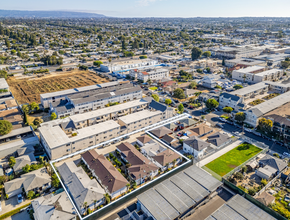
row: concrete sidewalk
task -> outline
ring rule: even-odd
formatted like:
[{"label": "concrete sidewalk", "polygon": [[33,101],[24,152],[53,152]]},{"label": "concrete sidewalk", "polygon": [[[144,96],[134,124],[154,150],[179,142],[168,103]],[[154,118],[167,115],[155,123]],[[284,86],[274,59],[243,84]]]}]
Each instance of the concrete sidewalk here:
[{"label": "concrete sidewalk", "polygon": [[242,140],[238,140],[228,146],[224,148],[219,151],[200,161],[196,164],[199,167],[201,167],[209,163],[219,157],[231,150],[238,146],[239,145],[245,141]]}]

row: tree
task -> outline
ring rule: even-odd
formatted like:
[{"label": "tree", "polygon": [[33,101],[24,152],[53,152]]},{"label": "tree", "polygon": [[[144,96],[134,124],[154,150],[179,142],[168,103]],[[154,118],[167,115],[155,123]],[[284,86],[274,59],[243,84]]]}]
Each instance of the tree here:
[{"label": "tree", "polygon": [[9,159],[9,166],[12,168],[16,163],[15,157],[13,156],[12,155]]},{"label": "tree", "polygon": [[237,84],[232,87],[236,90],[243,88],[243,86],[239,84]]},{"label": "tree", "polygon": [[206,102],[206,107],[211,110],[218,107],[219,105],[219,103],[214,99],[208,99]]},{"label": "tree", "polygon": [[256,192],[254,188],[249,188],[248,190],[248,194],[252,196],[254,196]]},{"label": "tree", "polygon": [[50,118],[52,119],[50,120],[54,120],[58,117],[57,116],[55,112],[52,112]]},{"label": "tree", "polygon": [[274,153],[273,156],[279,158],[280,158],[279,154],[278,153]]},{"label": "tree", "polygon": [[206,57],[210,57],[211,56],[211,52],[209,51],[205,51],[205,53],[204,51],[202,55]]},{"label": "tree", "polygon": [[88,66],[84,65],[80,65],[79,68],[81,70],[88,70]]},{"label": "tree", "polygon": [[243,166],[241,170],[242,170],[243,173],[246,173],[247,171],[247,166]]},{"label": "tree", "polygon": [[138,58],[141,59],[147,59],[147,56],[146,55],[142,55]]},{"label": "tree", "polygon": [[100,67],[101,63],[102,64],[104,63],[101,61],[94,61],[93,64],[95,66]]},{"label": "tree", "polygon": [[267,181],[266,179],[262,179],[261,181],[261,185],[264,186],[266,186],[268,182]]},{"label": "tree", "polygon": [[244,79],[244,84],[245,82],[247,77],[245,73],[242,78]]},{"label": "tree", "polygon": [[104,195],[104,196],[106,200],[106,204],[109,204],[111,201],[111,199],[109,195],[107,194]]},{"label": "tree", "polygon": [[28,173],[31,169],[30,165],[28,164],[27,164],[23,167],[22,168],[22,169],[24,173]]},{"label": "tree", "polygon": [[222,87],[218,85],[216,85],[215,88],[220,89],[222,89]]},{"label": "tree", "polygon": [[189,88],[190,89],[196,89],[197,87],[197,82],[194,81],[190,83]]},{"label": "tree", "polygon": [[22,111],[27,114],[29,114],[30,110],[30,109],[29,105],[22,105]]},{"label": "tree", "polygon": [[225,59],[223,57],[222,64],[224,67],[225,65]]},{"label": "tree", "polygon": [[176,88],[174,91],[173,97],[180,99],[185,99],[185,95],[183,90],[180,88]]},{"label": "tree", "polygon": [[192,60],[196,60],[197,59],[201,56],[202,52],[202,50],[201,49],[197,47],[193,47],[192,49],[192,53],[191,54]]},{"label": "tree", "polygon": [[235,120],[239,122],[240,123],[244,122],[246,118],[246,114],[245,116],[244,112],[239,112],[235,114]]},{"label": "tree", "polygon": [[173,102],[172,101],[171,99],[165,99],[165,104],[169,105]]},{"label": "tree", "polygon": [[45,163],[44,158],[43,156],[39,156],[39,158],[40,164],[44,164]]},{"label": "tree", "polygon": [[224,106],[223,111],[229,114],[233,111],[233,108],[229,107],[225,107]]},{"label": "tree", "polygon": [[152,80],[150,79],[148,79],[147,82],[150,86],[152,84]]},{"label": "tree", "polygon": [[36,102],[32,102],[29,106],[30,107],[30,111],[39,110],[39,106]]},{"label": "tree", "polygon": [[151,96],[155,101],[159,102],[159,96],[156,94],[152,94]]},{"label": "tree", "polygon": [[241,172],[237,172],[234,174],[234,178],[238,179],[239,180],[243,180],[243,176],[244,177],[242,173]]},{"label": "tree", "polygon": [[35,118],[33,122],[34,125],[36,126],[40,125],[43,121],[41,118]]},{"label": "tree", "polygon": [[273,121],[269,119],[261,118],[258,120],[258,126],[261,130],[266,132],[270,132],[273,126]]},{"label": "tree", "polygon": [[2,78],[7,79],[8,75],[7,76],[7,71],[3,70],[0,70],[0,78]]},{"label": "tree", "polygon": [[10,133],[10,132],[12,129],[12,124],[8,121],[4,120],[0,120],[0,135],[4,135]]},{"label": "tree", "polygon": [[32,190],[30,190],[27,195],[27,198],[31,200],[35,195],[35,192]]},{"label": "tree", "polygon": [[184,107],[182,103],[180,103],[178,107],[179,112],[182,113],[183,113],[184,109]]},{"label": "tree", "polygon": [[58,188],[60,183],[60,182],[56,174],[54,173],[52,176],[52,180],[51,185],[56,188]]}]

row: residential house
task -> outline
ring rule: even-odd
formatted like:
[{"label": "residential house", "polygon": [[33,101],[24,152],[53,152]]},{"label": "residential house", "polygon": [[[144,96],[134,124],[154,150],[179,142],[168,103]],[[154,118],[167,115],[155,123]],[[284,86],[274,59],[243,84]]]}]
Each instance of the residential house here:
[{"label": "residential house", "polygon": [[180,146],[180,144],[179,140],[174,137],[175,136],[170,135],[166,135],[162,137],[162,141],[164,141],[164,142],[172,147],[176,148]]},{"label": "residential house", "polygon": [[208,137],[207,142],[208,142],[218,147],[222,147],[230,143],[231,142],[231,138],[228,135],[218,132],[213,134],[209,136]]},{"label": "residential house", "polygon": [[213,128],[210,127],[204,124],[200,124],[200,125],[195,127],[188,130],[190,132],[190,136],[192,136],[201,137],[206,135],[212,132],[213,132]]},{"label": "residential house", "polygon": [[[102,205],[105,201],[104,196],[106,192],[101,186],[95,179],[91,179],[85,172],[82,167],[77,167],[73,161],[69,161],[64,163],[57,168],[64,183],[67,189],[75,203],[76,206],[81,214],[83,214],[86,212],[86,208],[94,209],[96,207]],[[88,204],[85,208],[83,204]]]},{"label": "residential house", "polygon": [[169,129],[164,126],[158,128],[151,130],[150,129],[150,133],[151,133],[156,136],[156,137],[161,138],[164,136],[168,134],[172,134],[173,132]]},{"label": "residential house", "polygon": [[10,198],[19,194],[23,192],[24,191],[27,195],[29,191],[33,191],[37,194],[42,192],[47,189],[51,187],[51,179],[48,173],[47,172],[46,168],[42,168],[22,175],[20,177],[5,183],[4,184],[6,194],[8,194],[9,198]]},{"label": "residential house", "polygon": [[206,77],[205,75],[201,81],[201,85],[207,88],[211,88],[210,89],[214,88],[218,85],[217,81],[219,77],[215,75],[206,75]]},{"label": "residential house", "polygon": [[141,136],[137,138],[136,139],[137,144],[142,147],[143,146],[148,143],[150,143],[154,142],[151,137],[147,136],[149,135],[144,135],[142,136]]},{"label": "residential house", "polygon": [[225,93],[221,93],[219,99],[219,108],[223,109],[225,107],[230,107],[236,111],[239,111],[239,109],[244,109],[246,105],[242,97],[230,94],[231,93],[223,92]]},{"label": "residential house", "polygon": [[275,169],[279,172],[280,172],[285,169],[288,165],[287,163],[280,159],[276,157],[274,157],[270,155],[265,155],[264,157],[259,160],[259,163],[263,166],[269,166]]},{"label": "residential house", "polygon": [[131,144],[127,142],[125,142],[117,146],[117,150],[121,153],[121,156],[123,160],[130,164],[130,167],[127,168],[127,171],[131,179],[137,183],[135,184],[140,184],[147,180],[147,179],[151,179],[158,174],[158,167],[152,162],[143,155]]},{"label": "residential house", "polygon": [[210,146],[210,144],[204,141],[197,137],[193,136],[183,141],[183,150],[185,153],[192,154],[195,158],[199,158],[203,156],[205,152]]},{"label": "residential house", "polygon": [[117,197],[121,195],[127,191],[128,189],[127,185],[129,184],[129,183],[124,177],[112,164],[104,155],[99,155],[95,150],[91,150],[82,154],[82,160],[87,166],[89,168],[93,175],[98,181],[102,186],[106,192],[110,195],[112,199]]},{"label": "residential house", "polygon": [[256,196],[256,200],[257,200],[266,206],[268,206],[275,203],[275,198],[274,196],[269,194],[265,191],[263,192],[257,197]]},{"label": "residential house", "polygon": [[16,162],[14,166],[13,167],[14,172],[17,174],[22,172],[23,170],[21,169],[27,165],[37,164],[37,162],[33,154],[34,153],[31,153],[27,155],[18,156],[20,157],[15,158]]},{"label": "residential house", "polygon": [[53,196],[51,194],[44,196],[38,198],[32,201],[31,203],[33,211],[34,211],[33,216],[35,220],[54,220],[58,219],[65,220],[75,220],[76,218],[76,212],[71,202],[66,193],[64,191],[60,193]]},{"label": "residential house", "polygon": [[165,170],[168,168],[170,168],[179,163],[182,161],[181,158],[181,156],[175,152],[167,148],[167,149],[158,153],[154,156],[152,156],[152,160],[153,159],[157,162],[159,167],[161,166],[162,168],[160,169]]},{"label": "residential house", "polygon": [[269,180],[276,175],[278,171],[276,171],[278,170],[270,166],[266,165],[266,166],[258,168],[255,172],[255,174],[261,178],[262,179],[266,179],[267,181]]}]

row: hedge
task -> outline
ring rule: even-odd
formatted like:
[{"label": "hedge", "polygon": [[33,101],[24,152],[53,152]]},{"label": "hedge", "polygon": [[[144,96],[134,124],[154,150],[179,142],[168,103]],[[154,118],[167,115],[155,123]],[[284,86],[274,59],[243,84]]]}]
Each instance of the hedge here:
[{"label": "hedge", "polygon": [[30,205],[31,203],[32,202],[29,203],[18,208],[8,212],[0,216],[0,220],[2,220],[6,219],[6,218],[16,214],[20,212],[20,210]]}]

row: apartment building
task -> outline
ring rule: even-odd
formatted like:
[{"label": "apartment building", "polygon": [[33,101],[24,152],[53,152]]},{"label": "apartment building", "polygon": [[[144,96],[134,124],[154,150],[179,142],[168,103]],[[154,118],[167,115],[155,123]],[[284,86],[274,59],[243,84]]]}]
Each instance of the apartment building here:
[{"label": "apartment building", "polygon": [[201,59],[203,60],[199,60],[195,62],[195,68],[202,68],[211,67],[209,68],[213,67],[216,67],[217,65],[217,61],[213,60]]},{"label": "apartment building", "polygon": [[46,151],[50,159],[56,159],[61,157],[78,151],[111,139],[119,136],[120,129],[120,125],[116,122],[112,120],[79,129],[72,128],[72,131],[66,131],[62,129],[59,125],[53,126],[43,126],[39,128],[40,140]]},{"label": "apartment building", "polygon": [[221,58],[230,59],[235,59],[242,58],[247,57],[245,58],[257,56],[261,54],[261,53],[265,50],[261,48],[245,47],[240,47],[234,46],[232,47],[226,47],[214,48],[210,48],[212,55],[213,56]]},{"label": "apartment building", "polygon": [[269,86],[269,89],[277,91],[279,93],[284,93],[290,91],[290,83],[287,83],[283,84],[285,83],[274,82],[268,81],[264,81],[265,85]]},{"label": "apartment building", "polygon": [[256,127],[258,122],[259,118],[263,117],[268,113],[276,109],[285,104],[290,102],[290,92],[286,92],[278,96],[266,101],[247,110],[246,111],[246,118],[245,122],[252,125],[252,126]]},{"label": "apartment building", "polygon": [[131,166],[127,168],[127,171],[131,179],[137,183],[135,184],[140,184],[147,180],[147,179],[151,179],[158,174],[158,170],[159,168],[152,162],[143,155],[131,144],[127,142],[126,142],[117,146],[117,151],[119,151],[123,160],[130,164]]},{"label": "apartment building", "polygon": [[265,67],[257,66],[251,66],[253,67],[249,67],[242,69],[234,70],[232,73],[232,78],[237,80],[246,82],[251,83],[258,83],[264,81],[275,81],[279,79],[283,76],[283,70],[278,69],[274,69],[266,70]]},{"label": "apartment building", "polygon": [[244,67],[259,66],[265,66],[268,64],[265,61],[261,60],[257,60],[250,58],[237,58],[239,59],[235,59],[225,60],[225,66],[232,68],[233,67],[237,65],[244,66]]},{"label": "apartment building", "polygon": [[0,78],[0,93],[7,92],[9,92],[9,86],[4,78]]},{"label": "apartment building", "polygon": [[139,86],[135,86],[132,84],[127,83],[123,84],[120,84],[116,86],[103,89],[82,92],[75,94],[71,94],[66,96],[61,100],[53,102],[49,104],[50,108],[50,112],[55,112],[58,117],[65,117],[69,116],[83,113],[91,111],[98,109],[103,108],[111,103],[122,103],[134,100],[141,99],[142,97],[142,90]]},{"label": "apartment building", "polygon": [[111,197],[113,199],[117,197],[126,192],[127,192],[127,184],[130,184],[129,183],[126,179],[113,165],[104,155],[99,155],[95,150],[91,150],[82,154],[82,160],[87,166],[89,168],[93,175],[98,181],[102,186],[104,189]]},{"label": "apartment building", "polygon": [[239,89],[229,93],[230,94],[241,97],[245,100],[252,98],[254,98],[258,95],[266,94],[267,93],[269,89],[269,85],[265,85],[267,84],[265,82],[261,82],[250,86],[245,87],[241,89]]},{"label": "apartment building", "polygon": [[127,81],[115,81],[111,82],[99,84],[88,86],[71,89],[60,91],[49,93],[40,94],[41,102],[45,109],[50,107],[50,103],[56,103],[65,100],[68,95],[72,95],[93,91],[97,91],[101,93],[108,91],[110,92],[114,90],[119,89],[119,86],[124,84],[128,84],[131,82]]},{"label": "apartment building", "polygon": [[131,59],[129,60],[122,61],[118,61],[102,64],[100,65],[101,71],[106,72],[120,71],[124,70],[128,70],[137,68],[141,68],[147,66],[157,65],[158,63],[158,61],[157,60],[145,59],[131,60]]},{"label": "apartment building", "polygon": [[138,112],[128,115],[121,117],[118,120],[119,125],[120,123],[121,129],[122,134],[124,130],[128,133],[132,132],[147,126],[160,122],[166,119],[166,116],[160,111],[155,111],[143,110],[142,112]]},{"label": "apartment building", "polygon": [[140,80],[144,82],[146,82],[149,80],[153,81],[157,81],[162,79],[164,78],[168,78],[169,76],[169,70],[164,68],[158,67],[154,68],[136,69],[131,70],[129,74],[130,76],[135,78],[136,79]]}]

